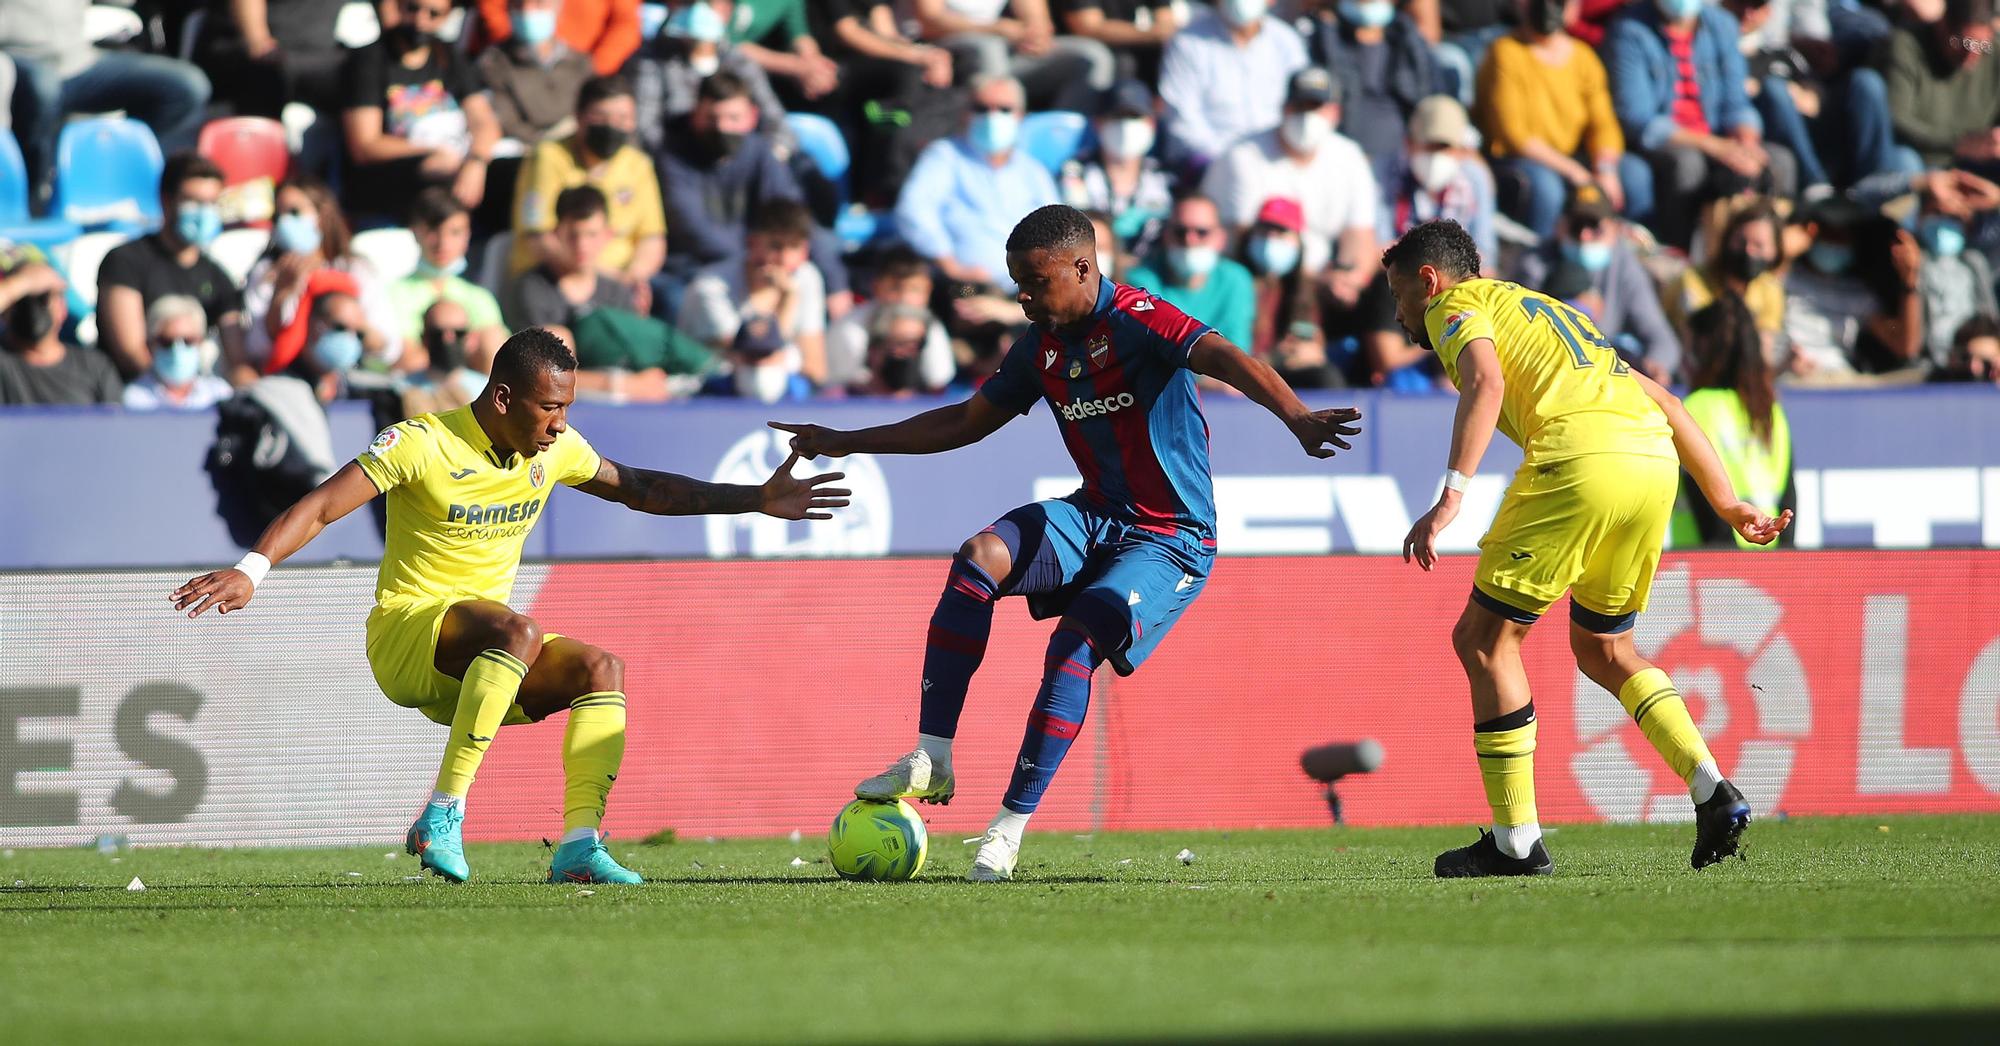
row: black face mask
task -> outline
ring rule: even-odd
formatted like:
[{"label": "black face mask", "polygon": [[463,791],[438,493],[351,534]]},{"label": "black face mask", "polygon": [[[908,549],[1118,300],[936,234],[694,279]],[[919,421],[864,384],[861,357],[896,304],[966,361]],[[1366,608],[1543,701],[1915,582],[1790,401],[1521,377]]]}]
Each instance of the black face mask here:
[{"label": "black face mask", "polygon": [[1722,270],[1727,275],[1747,283],[1768,271],[1772,263],[1770,259],[1750,254],[1745,246],[1737,245],[1726,250],[1721,259]]},{"label": "black face mask", "polygon": [[1527,26],[1534,31],[1543,35],[1551,35],[1561,30],[1564,25],[1564,0],[1529,0],[1526,10]]},{"label": "black face mask", "polygon": [[747,135],[739,133],[727,132],[719,130],[710,130],[703,135],[703,143],[710,155],[719,160],[732,157],[741,147]]},{"label": "black face mask", "polygon": [[454,370],[466,364],[465,334],[461,331],[457,337],[445,338],[439,330],[426,330],[423,335],[423,342],[430,355],[432,369],[443,371]]},{"label": "black face mask", "polygon": [[608,158],[619,151],[630,139],[627,131],[605,124],[591,124],[583,127],[583,145],[593,155],[600,158]]},{"label": "black face mask", "polygon": [[882,386],[892,391],[911,391],[917,388],[919,375],[918,360],[913,357],[896,355],[885,358],[876,370],[876,374]]},{"label": "black face mask", "polygon": [[11,340],[21,347],[26,348],[39,343],[53,327],[53,315],[49,293],[20,298],[8,311],[6,317],[7,332]]},{"label": "black face mask", "polygon": [[418,29],[413,23],[406,21],[389,30],[389,34],[393,41],[404,51],[413,50],[427,45],[433,42],[431,36]]}]

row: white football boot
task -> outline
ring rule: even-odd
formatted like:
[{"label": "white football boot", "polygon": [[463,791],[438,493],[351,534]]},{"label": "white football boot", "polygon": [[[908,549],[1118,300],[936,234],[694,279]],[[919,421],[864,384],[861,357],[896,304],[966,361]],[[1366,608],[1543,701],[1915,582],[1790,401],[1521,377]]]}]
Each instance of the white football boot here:
[{"label": "white football boot", "polygon": [[983,882],[1003,882],[1012,880],[1018,859],[1019,843],[1011,838],[997,825],[988,829],[967,875],[968,881]]},{"label": "white football boot", "polygon": [[854,792],[859,799],[887,802],[902,798],[911,798],[922,802],[942,805],[950,802],[954,793],[954,779],[949,764],[936,765],[928,752],[919,749],[901,757],[883,772],[856,785]]}]

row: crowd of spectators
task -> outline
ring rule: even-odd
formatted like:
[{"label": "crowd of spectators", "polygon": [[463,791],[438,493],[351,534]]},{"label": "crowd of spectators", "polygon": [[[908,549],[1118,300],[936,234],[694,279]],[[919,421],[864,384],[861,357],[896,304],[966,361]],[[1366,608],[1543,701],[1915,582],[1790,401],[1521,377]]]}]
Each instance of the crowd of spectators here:
[{"label": "crowd of spectators", "polygon": [[[1472,231],[1490,275],[1524,281],[1586,311],[1629,363],[1661,381],[1738,387],[1760,435],[1771,431],[1764,385],[1999,380],[2000,85],[1993,0],[822,0],[382,0],[134,0],[136,34],[92,38],[83,0],[6,0],[0,17],[0,121],[20,150],[19,184],[0,187],[38,217],[61,205],[58,143],[66,120],[114,111],[149,128],[163,152],[157,224],[100,224],[126,241],[73,273],[65,248],[0,229],[0,404],[119,403],[132,410],[204,410],[273,375],[302,380],[317,398],[393,396],[407,411],[454,405],[474,396],[506,331],[533,324],[557,329],[579,351],[581,397],[622,402],[922,395],[977,386],[1025,324],[1005,262],[1005,237],[1022,214],[1054,201],[1086,209],[1099,229],[1099,268],[1197,314],[1301,388],[1438,389],[1441,371],[1398,325],[1378,255],[1417,222],[1452,217]],[[295,153],[260,214],[227,202],[239,188],[198,142],[205,124],[228,115],[283,118]],[[214,248],[239,228],[264,230],[264,247],[231,266]],[[370,248],[380,230],[407,230],[407,253]]]}]

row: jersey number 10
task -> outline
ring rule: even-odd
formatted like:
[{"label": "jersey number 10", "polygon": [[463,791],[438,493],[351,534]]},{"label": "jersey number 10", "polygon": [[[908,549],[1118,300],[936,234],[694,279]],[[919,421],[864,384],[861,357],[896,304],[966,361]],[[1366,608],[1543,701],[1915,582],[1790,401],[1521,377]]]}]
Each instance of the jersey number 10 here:
[{"label": "jersey number 10", "polygon": [[1626,375],[1630,370],[1622,359],[1585,316],[1569,306],[1536,298],[1524,298],[1521,304],[1531,323],[1538,318],[1546,318],[1569,349],[1575,368],[1588,368],[1595,365],[1585,350],[1586,343],[1593,348],[1610,354],[1613,361],[1612,375]]}]

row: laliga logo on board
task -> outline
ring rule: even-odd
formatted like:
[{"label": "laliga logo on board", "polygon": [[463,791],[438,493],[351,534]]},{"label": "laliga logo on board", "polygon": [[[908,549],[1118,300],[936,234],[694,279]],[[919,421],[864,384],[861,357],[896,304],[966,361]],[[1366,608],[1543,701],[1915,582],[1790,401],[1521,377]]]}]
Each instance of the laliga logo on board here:
[{"label": "laliga logo on board", "polygon": [[[1702,713],[1697,726],[1712,745],[1725,773],[1759,810],[1775,810],[1790,777],[1797,745],[1811,732],[1812,709],[1807,679],[1790,639],[1777,629],[1783,609],[1769,594],[1735,577],[1691,580],[1689,567],[1682,566],[1657,575],[1649,608],[1634,628],[1636,650],[1668,673],[1691,708]],[[1581,791],[1600,815],[1610,821],[1687,821],[1693,814],[1685,788],[1662,768],[1656,776],[1657,758],[1619,702],[1578,671],[1573,692],[1579,747],[1570,767]],[[1692,629],[1691,641],[1720,656],[1705,660],[1683,643],[1672,660],[1658,660],[1661,652]],[[1730,683],[1715,662],[1741,658],[1741,677]],[[1732,754],[1721,742],[1727,737],[1743,738]],[[1656,782],[1672,782],[1670,790],[1654,792]]]},{"label": "laliga logo on board", "polygon": [[[747,555],[755,558],[866,556],[886,554],[890,549],[892,520],[890,490],[884,474],[872,455],[859,454],[827,461],[798,463],[793,474],[804,476],[835,471],[847,473],[840,485],[854,491],[849,508],[833,510],[834,519],[821,521],[788,521],[757,514],[705,517],[707,553],[715,559]],[[789,454],[789,434],[761,428],[736,442],[726,451],[711,477],[712,482],[760,486]]]}]

